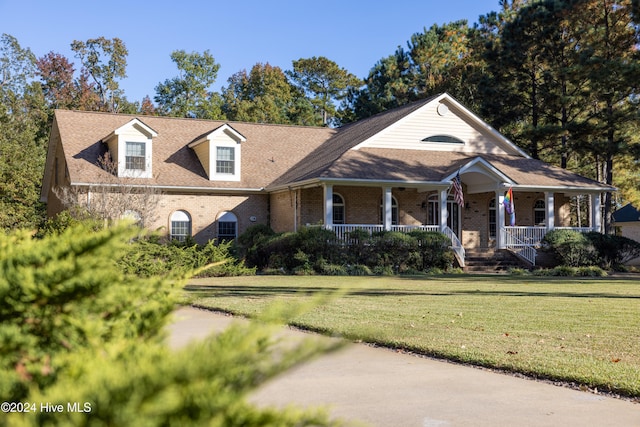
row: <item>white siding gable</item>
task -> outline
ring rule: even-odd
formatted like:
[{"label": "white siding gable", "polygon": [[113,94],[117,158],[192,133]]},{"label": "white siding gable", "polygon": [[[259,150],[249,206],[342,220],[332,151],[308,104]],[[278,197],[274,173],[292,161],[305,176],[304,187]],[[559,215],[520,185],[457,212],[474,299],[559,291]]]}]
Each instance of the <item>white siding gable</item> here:
[{"label": "white siding gable", "polygon": [[[373,136],[354,147],[354,149],[367,148],[383,148],[458,152],[486,154],[505,154],[527,156],[516,146],[453,99],[445,94],[437,98]],[[422,139],[440,135],[445,135],[462,141],[464,143],[438,142],[426,142]]]}]

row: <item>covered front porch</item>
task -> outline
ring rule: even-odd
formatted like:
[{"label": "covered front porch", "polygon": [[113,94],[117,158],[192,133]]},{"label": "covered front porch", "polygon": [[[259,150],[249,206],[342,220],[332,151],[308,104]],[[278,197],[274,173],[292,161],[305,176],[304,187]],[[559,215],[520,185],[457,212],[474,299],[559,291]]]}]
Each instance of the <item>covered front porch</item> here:
[{"label": "covered front porch", "polygon": [[[349,233],[355,230],[362,230],[372,233],[383,231],[409,232],[416,229],[443,233],[449,237],[460,266],[465,266],[465,248],[492,248],[509,250],[532,265],[536,264],[537,250],[543,237],[551,230],[560,228],[581,231],[601,231],[600,194],[596,192],[579,193],[575,190],[561,189],[528,188],[501,183],[495,184],[492,191],[469,184],[480,178],[469,173],[462,177],[465,191],[465,201],[461,206],[455,202],[449,182],[426,185],[386,185],[378,187],[346,185],[342,183],[322,183],[322,217],[319,222],[327,229],[333,230],[339,239],[348,243]],[[505,208],[504,202],[505,192],[512,187],[517,225],[510,225],[510,217]],[[582,202],[581,223],[577,224],[575,214],[569,207],[578,194]],[[305,199],[304,194],[300,194],[301,200]],[[585,209],[590,213],[586,216]]]}]

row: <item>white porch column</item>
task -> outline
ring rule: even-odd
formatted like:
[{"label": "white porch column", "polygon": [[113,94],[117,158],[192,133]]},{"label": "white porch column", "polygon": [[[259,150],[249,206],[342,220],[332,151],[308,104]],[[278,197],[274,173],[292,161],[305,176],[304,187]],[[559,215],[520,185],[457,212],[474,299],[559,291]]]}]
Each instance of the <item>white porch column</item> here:
[{"label": "white porch column", "polygon": [[591,226],[592,230],[598,232],[602,232],[602,228],[601,223],[602,225],[601,210],[601,198],[599,193],[597,194],[590,194],[591,204]]},{"label": "white porch column", "polygon": [[331,230],[333,229],[333,186],[329,184],[323,184],[324,196],[324,224],[326,229]]},{"label": "white porch column", "polygon": [[447,206],[448,193],[448,189],[444,189],[440,191],[439,209],[440,213],[439,218],[440,216],[440,231],[443,232],[447,226],[448,213]]},{"label": "white porch column", "polygon": [[545,217],[546,227],[547,231],[552,231],[555,227],[555,217],[554,192],[545,192],[546,219]]},{"label": "white porch column", "polygon": [[390,231],[392,227],[392,187],[382,187],[383,197],[383,225],[385,231]]},{"label": "white porch column", "polygon": [[496,206],[496,249],[503,249],[506,247],[504,227],[505,227],[505,220],[504,197],[503,190],[496,190],[495,194]]}]

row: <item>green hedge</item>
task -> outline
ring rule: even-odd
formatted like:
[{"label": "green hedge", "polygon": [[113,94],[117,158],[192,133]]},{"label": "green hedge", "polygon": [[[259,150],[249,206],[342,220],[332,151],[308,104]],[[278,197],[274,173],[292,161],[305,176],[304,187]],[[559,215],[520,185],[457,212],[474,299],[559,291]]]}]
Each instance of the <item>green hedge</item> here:
[{"label": "green hedge", "polygon": [[248,265],[267,273],[279,272],[287,274],[363,275],[368,274],[392,274],[418,272],[424,272],[437,268],[445,271],[452,268],[454,257],[449,247],[451,241],[441,233],[417,231],[411,233],[383,232],[371,234],[361,230],[352,231],[347,237],[349,244],[339,241],[333,232],[319,227],[306,227],[297,232],[291,232],[276,234],[262,226],[258,229],[251,228],[238,239],[240,251]]},{"label": "green hedge", "polygon": [[623,269],[625,262],[640,256],[640,243],[622,236],[608,235],[595,232],[581,233],[574,230],[556,229],[546,234],[542,242],[543,250],[553,255],[560,265],[572,267],[598,266],[604,269]]},{"label": "green hedge", "polygon": [[[193,271],[198,271],[197,276],[202,277],[250,275],[255,273],[255,269],[246,267],[243,262],[235,259],[232,255],[232,242],[225,242],[218,244],[213,240],[205,245],[198,245],[192,242],[186,243],[172,242],[163,244],[160,239],[152,237],[139,239],[133,243],[131,249],[118,262],[125,273],[138,275],[142,277],[150,277],[156,275],[167,275]],[[204,270],[201,269],[211,264],[218,264]]]}]

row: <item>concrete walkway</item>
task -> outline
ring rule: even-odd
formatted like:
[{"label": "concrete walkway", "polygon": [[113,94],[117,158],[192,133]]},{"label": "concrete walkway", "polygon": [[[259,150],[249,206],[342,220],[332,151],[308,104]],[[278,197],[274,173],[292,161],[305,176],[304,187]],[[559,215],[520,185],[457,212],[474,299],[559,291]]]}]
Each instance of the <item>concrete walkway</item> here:
[{"label": "concrete walkway", "polygon": [[[292,404],[303,407],[328,407],[332,415],[346,420],[361,421],[366,425],[390,427],[412,426],[421,427],[470,426],[602,426],[631,427],[640,426],[640,404],[492,372],[354,343],[337,352],[326,355],[286,373],[259,389],[250,399],[259,405],[285,406]],[[177,348],[194,339],[200,339],[227,326],[235,318],[192,308],[182,308],[176,312],[175,321],[170,327],[170,346]],[[288,328],[286,333],[295,338],[309,335]]]}]

